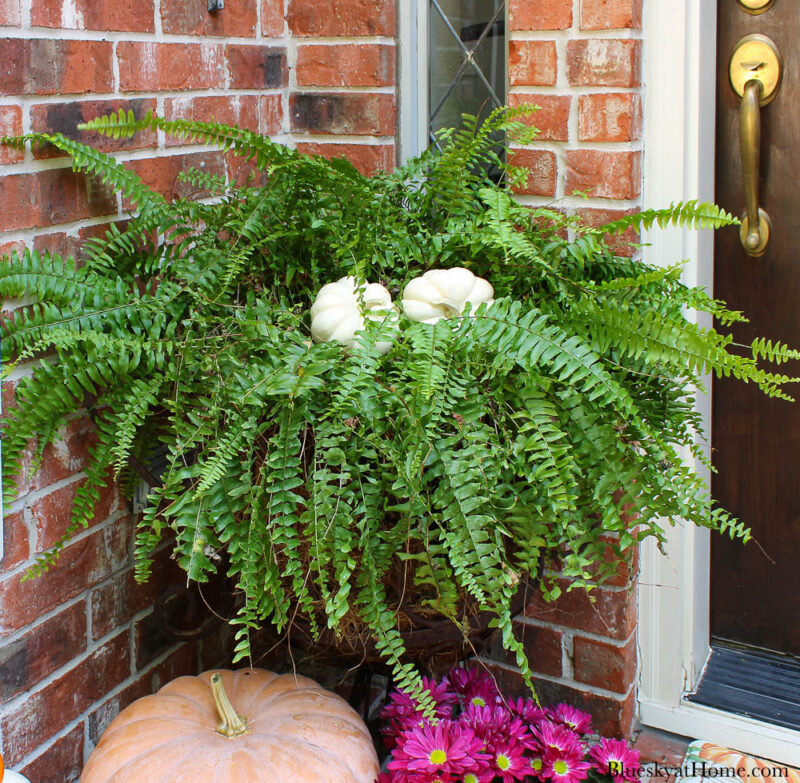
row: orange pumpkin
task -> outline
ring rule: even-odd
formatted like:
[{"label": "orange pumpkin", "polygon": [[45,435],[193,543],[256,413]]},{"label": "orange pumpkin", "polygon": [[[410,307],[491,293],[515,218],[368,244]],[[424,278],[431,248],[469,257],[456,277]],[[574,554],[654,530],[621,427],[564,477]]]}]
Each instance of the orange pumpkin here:
[{"label": "orange pumpkin", "polygon": [[83,771],[80,783],[195,783],[202,781],[229,783],[374,783],[379,771],[376,753],[366,726],[345,700],[309,679],[293,675],[278,675],[264,670],[248,669],[236,671],[207,671],[197,677],[181,677],[167,684],[156,694],[139,699],[120,713],[106,729]]}]

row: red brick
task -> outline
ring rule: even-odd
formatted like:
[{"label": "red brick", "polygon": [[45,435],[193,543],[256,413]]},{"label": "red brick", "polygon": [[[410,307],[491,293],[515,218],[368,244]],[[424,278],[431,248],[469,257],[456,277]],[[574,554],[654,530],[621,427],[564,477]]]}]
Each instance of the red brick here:
[{"label": "red brick", "polygon": [[115,628],[126,624],[138,613],[143,611],[153,604],[168,584],[185,581],[185,575],[176,562],[169,557],[169,551],[165,549],[155,557],[152,574],[146,582],[140,583],[135,580],[133,570],[127,570],[115,575],[113,579],[94,589],[89,596],[90,604],[92,637],[96,640],[112,632]]},{"label": "red brick", "polygon": [[544,2],[535,3],[530,0],[509,0],[508,14],[510,30],[557,30],[570,28],[572,24],[572,10],[573,0],[548,0]]},{"label": "red brick", "polygon": [[342,44],[340,45],[307,45],[298,47],[298,56],[296,69],[298,86],[391,86],[395,80],[395,47],[381,44]]},{"label": "red brick", "polygon": [[[523,644],[531,670],[539,674],[555,677],[562,677],[562,635],[559,631],[515,621],[514,626],[515,637]],[[511,666],[515,666],[515,656],[504,649],[499,635],[495,635],[492,641],[490,658],[505,663]]]},{"label": "red brick", "polygon": [[[30,461],[33,455],[33,443],[23,456],[20,473],[16,483],[19,495],[43,488],[73,476],[83,468],[88,458],[89,449],[94,443],[93,426],[87,418],[73,420],[60,433],[60,439],[45,446],[38,472],[32,476],[30,472],[31,468]],[[34,248],[40,251],[53,249],[49,242],[40,242],[38,236],[34,241]]]},{"label": "red brick", "polygon": [[261,25],[262,35],[272,37],[283,36],[285,24],[284,21],[284,0],[261,0]]},{"label": "red brick", "polygon": [[[15,396],[18,383],[16,380],[6,379],[2,382],[1,392],[2,396],[2,410],[6,412],[17,405]],[[0,251],[4,254],[9,254],[13,251],[21,252],[24,247],[24,243],[20,242],[10,242],[0,246]]]},{"label": "red brick", "polygon": [[[598,227],[635,213],[637,210],[620,210],[587,208],[577,209],[577,214],[586,225],[593,227]],[[631,228],[622,233],[606,237],[606,242],[616,255],[631,257],[636,249],[631,243],[637,243],[640,238],[638,233]],[[631,582],[631,568],[623,565],[619,574],[607,582],[608,585],[625,586]],[[633,557],[638,563],[638,550],[634,550]]]},{"label": "red brick", "polygon": [[[236,95],[232,96],[204,96],[198,97],[184,96],[167,99],[165,103],[164,112],[166,119],[171,120],[182,119],[209,122],[217,122],[259,132],[258,108],[259,96],[247,95]],[[192,143],[190,139],[167,136],[167,145],[172,146]]]},{"label": "red brick", "polygon": [[570,194],[576,191],[587,192],[592,197],[618,199],[635,199],[641,194],[641,156],[640,152],[589,150],[567,150],[567,170],[565,191]]},{"label": "red brick", "polygon": [[[9,570],[20,563],[28,559],[30,555],[29,530],[25,523],[22,511],[11,514],[6,514],[3,521],[3,554],[2,565],[4,570]],[[0,678],[0,693],[2,684],[2,678]]]},{"label": "red brick", "polygon": [[0,40],[0,95],[53,94],[65,95],[75,93],[108,92],[112,87],[112,43],[103,41],[97,41],[9,38]]},{"label": "red brick", "polygon": [[513,107],[526,104],[539,107],[536,111],[522,121],[531,126],[536,127],[539,131],[538,140],[557,141],[567,141],[569,134],[569,120],[572,97],[546,94],[514,93],[509,96],[509,106]]},{"label": "red brick", "polygon": [[194,186],[189,183],[176,181],[179,172],[194,168],[213,175],[225,175],[222,152],[214,152],[199,152],[187,154],[179,154],[151,159],[144,159],[127,162],[126,166],[139,176],[148,187],[163,195],[169,200],[190,195],[202,195],[194,191]]},{"label": "red brick", "polygon": [[[578,684],[573,687],[567,684],[555,682],[534,677],[534,685],[542,704],[546,706],[564,702],[592,714],[594,731],[604,736],[629,738],[632,734],[636,703],[634,688],[626,697],[605,697],[581,690]],[[504,694],[512,697],[529,695],[521,676],[517,671],[497,666],[489,666],[490,670]]]},{"label": "red brick", "polygon": [[[143,118],[148,111],[156,111],[156,99],[135,99],[133,100],[75,101],[34,105],[31,110],[32,129],[38,132],[59,133],[105,152],[155,147],[157,143],[157,137],[154,131],[148,130],[140,132],[129,138],[116,139],[94,132],[77,130],[78,124],[123,109],[126,113],[131,110],[137,119]],[[50,144],[35,150],[35,156],[42,158],[62,156],[66,155]]]},{"label": "red brick", "polygon": [[[97,2],[97,0],[32,0],[31,13],[31,22],[34,27],[89,30],[146,32],[154,32],[154,7],[153,0],[137,0],[133,2]],[[74,10],[67,13],[61,11],[70,4]]]},{"label": "red brick", "polygon": [[274,94],[261,96],[259,104],[259,132],[265,135],[272,135],[280,133],[283,128],[283,103],[282,96]]},{"label": "red brick", "polygon": [[549,86],[555,85],[557,77],[557,55],[555,41],[533,41],[511,40],[509,44],[508,76],[510,85]]},{"label": "red brick", "polygon": [[0,180],[0,201],[4,206],[2,221],[2,230],[9,230],[38,227],[69,222],[89,217],[109,215],[117,211],[116,200],[110,190],[96,181],[79,173],[74,173],[69,167],[24,174],[7,175]]},{"label": "red brick", "polygon": [[634,40],[600,39],[587,39],[567,42],[567,65],[569,84],[581,86],[602,86],[631,87],[640,85],[641,71],[641,42]]},{"label": "red brick", "polygon": [[295,36],[393,36],[395,32],[395,2],[391,0],[289,0],[287,18],[290,30]]},{"label": "red brick", "polygon": [[38,783],[71,783],[79,779],[83,765],[84,745],[84,726],[80,724],[67,734],[59,739],[45,751],[24,767],[21,771],[29,779]]},{"label": "red brick", "polygon": [[209,44],[165,43],[123,41],[118,44],[118,53],[121,91],[144,91],[206,89],[225,86],[225,59],[222,45]]},{"label": "red brick", "polygon": [[615,142],[639,140],[641,134],[642,119],[641,106],[641,99],[639,95],[628,93],[611,93],[613,94],[585,95],[579,97],[579,140],[584,141]]},{"label": "red brick", "polygon": [[581,5],[580,28],[584,30],[615,29],[640,28],[642,24],[642,0],[582,0]]},{"label": "red brick", "polygon": [[299,143],[297,147],[298,151],[312,155],[318,155],[330,159],[338,157],[346,157],[362,174],[371,175],[380,170],[385,171],[391,171],[395,164],[395,149],[393,144],[386,145],[333,144],[319,143]]},{"label": "red brick", "polygon": [[636,655],[635,638],[631,638],[623,647],[579,636],[573,638],[573,668],[575,681],[622,694],[626,694],[636,678]]},{"label": "red brick", "polygon": [[632,744],[634,748],[640,752],[641,764],[656,762],[661,764],[680,765],[685,757],[689,739],[650,728],[646,728],[637,734]]},{"label": "red brick", "polygon": [[[0,136],[17,136],[22,134],[22,111],[20,106],[0,106]],[[24,152],[7,146],[0,146],[0,164],[7,164],[17,162],[24,160]]]},{"label": "red brick", "polygon": [[129,518],[125,518],[106,529],[101,529],[65,547],[56,562],[46,574],[23,582],[23,573],[14,574],[0,581],[0,606],[4,607],[0,620],[0,639],[25,627],[47,612],[57,607],[89,587],[99,582],[121,567],[128,558],[128,551],[131,523]]},{"label": "red brick", "polygon": [[[107,222],[79,228],[76,235],[72,235],[65,232],[56,232],[35,236],[33,244],[35,249],[40,252],[48,251],[66,257],[72,256],[79,261],[84,258],[86,240],[90,238],[104,237],[109,225]],[[82,454],[86,452],[86,434],[82,435],[84,442],[69,445],[71,450],[80,449]],[[47,472],[50,461],[47,457],[39,473]],[[67,432],[71,432],[73,427],[77,426],[77,422],[68,425]],[[122,227],[126,221],[117,221],[117,225]],[[81,420],[90,428],[89,420]],[[77,454],[73,452],[73,458],[77,459]]]},{"label": "red brick", "polygon": [[[20,240],[10,242],[0,243],[0,257],[10,256],[15,251],[20,254],[25,248],[25,243]],[[12,386],[10,381],[3,382],[3,409],[7,409],[6,396],[6,388]]]},{"label": "red brick", "polygon": [[236,183],[241,186],[245,185],[250,186],[262,186],[266,184],[267,178],[266,172],[259,170],[255,160],[245,158],[236,154],[232,151],[227,151],[224,156],[226,171],[227,171],[228,181]]},{"label": "red brick", "polygon": [[572,629],[592,633],[620,640],[627,639],[635,627],[636,619],[636,609],[635,592],[599,588],[592,590],[590,594],[580,588],[567,592],[568,580],[563,579],[558,582],[564,592],[557,600],[549,603],[544,601],[539,593],[533,595],[525,610],[525,616]]},{"label": "red brick", "polygon": [[81,601],[41,623],[14,642],[6,643],[0,647],[0,701],[8,701],[23,691],[32,689],[36,684],[86,650],[87,636],[86,603]]},{"label": "red brick", "polygon": [[[51,492],[36,500],[31,507],[31,521],[35,535],[35,553],[41,553],[53,546],[63,535],[71,521],[73,499],[77,488],[83,484],[83,480],[78,480]],[[110,474],[107,478],[108,485],[100,491],[100,498],[95,508],[95,514],[92,524],[100,523],[106,520],[117,505],[118,488]]]},{"label": "red brick", "polygon": [[163,32],[168,33],[202,36],[253,37],[256,33],[257,12],[255,3],[251,1],[226,3],[223,11],[209,13],[207,3],[187,2],[183,0],[161,0],[161,15]]},{"label": "red brick", "polygon": [[[604,586],[631,587],[638,572],[639,556],[638,546],[631,547],[621,553],[624,560],[620,561],[616,546],[618,542],[611,536],[607,536],[603,555],[605,562],[615,562],[616,568],[615,573],[603,582]],[[576,211],[583,223],[592,226],[599,226],[627,215],[634,214],[636,210],[581,209]],[[607,240],[616,253],[625,254],[630,255],[630,249],[623,241],[619,241],[613,237],[606,237]],[[635,241],[639,237],[635,232],[627,231],[621,235],[622,240]],[[615,244],[620,244],[619,250]]]},{"label": "red brick", "polygon": [[0,0],[0,26],[19,26],[21,23],[21,15],[20,0]]},{"label": "red brick", "polygon": [[130,663],[129,636],[126,632],[118,635],[82,662],[37,692],[30,694],[15,707],[5,712],[0,720],[0,726],[4,740],[4,758],[7,764],[14,765],[55,734],[64,725],[75,719],[93,703],[129,676]]},{"label": "red brick", "polygon": [[240,89],[255,89],[276,88],[284,86],[288,83],[288,74],[285,49],[280,47],[256,46],[231,44],[225,48],[230,78],[230,87]]},{"label": "red brick", "polygon": [[509,154],[509,164],[529,171],[525,184],[515,188],[515,192],[526,195],[555,196],[557,179],[557,162],[555,153],[543,150],[511,150]]},{"label": "red brick", "polygon": [[395,108],[393,95],[360,93],[346,94],[329,94],[295,93],[290,96],[290,107],[291,129],[296,132],[367,135],[395,135]]}]

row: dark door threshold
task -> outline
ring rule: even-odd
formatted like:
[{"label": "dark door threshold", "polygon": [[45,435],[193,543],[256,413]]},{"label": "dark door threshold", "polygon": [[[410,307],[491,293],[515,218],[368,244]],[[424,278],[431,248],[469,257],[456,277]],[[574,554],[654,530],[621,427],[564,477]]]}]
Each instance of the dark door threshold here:
[{"label": "dark door threshold", "polygon": [[800,730],[800,664],[797,660],[778,655],[715,643],[713,647],[695,692],[685,697],[688,701],[719,709],[795,730]]}]

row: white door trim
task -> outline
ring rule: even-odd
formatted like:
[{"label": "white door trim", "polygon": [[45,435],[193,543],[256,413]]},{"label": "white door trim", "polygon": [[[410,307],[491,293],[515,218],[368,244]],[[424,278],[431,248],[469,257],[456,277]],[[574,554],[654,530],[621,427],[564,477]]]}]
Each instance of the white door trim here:
[{"label": "white door trim", "polygon": [[[666,557],[649,541],[642,549],[639,614],[640,675],[639,684],[639,716],[643,724],[749,751],[788,764],[800,766],[800,733],[687,702],[682,696],[695,687],[709,650],[709,532],[678,522],[667,529]],[[709,201],[714,198],[714,150],[716,67],[716,0],[645,0],[644,5],[644,83],[645,87],[644,166],[644,202],[647,207],[694,199]],[[685,273],[686,283],[713,288],[713,241],[710,232],[672,228],[648,233],[643,241],[653,243],[643,251],[646,262],[662,265],[689,258]],[[711,402],[710,395],[702,395],[698,403],[709,433]]]}]

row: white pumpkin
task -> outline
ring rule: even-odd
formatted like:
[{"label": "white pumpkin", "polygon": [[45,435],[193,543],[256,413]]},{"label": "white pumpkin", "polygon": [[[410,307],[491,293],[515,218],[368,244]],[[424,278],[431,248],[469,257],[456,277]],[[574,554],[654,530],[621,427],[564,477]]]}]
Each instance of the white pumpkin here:
[{"label": "white pumpkin", "polygon": [[[396,329],[398,319],[396,306],[393,305],[389,291],[382,285],[374,283],[362,283],[358,285],[355,277],[349,276],[332,283],[327,284],[320,289],[311,308],[311,333],[315,342],[336,341],[350,348],[354,345],[356,332],[364,329],[365,318],[378,322],[388,319],[392,329]],[[383,354],[387,353],[392,346],[392,341],[381,341],[376,343],[376,349]]]},{"label": "white pumpkin", "polygon": [[432,324],[441,319],[462,314],[468,301],[473,312],[480,303],[493,303],[494,289],[485,279],[476,276],[468,269],[460,267],[449,269],[433,269],[410,281],[404,289],[402,303],[405,314],[412,320]]}]

